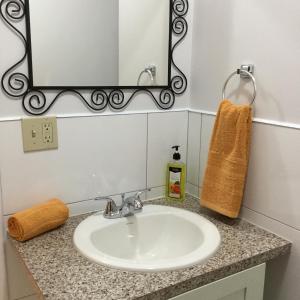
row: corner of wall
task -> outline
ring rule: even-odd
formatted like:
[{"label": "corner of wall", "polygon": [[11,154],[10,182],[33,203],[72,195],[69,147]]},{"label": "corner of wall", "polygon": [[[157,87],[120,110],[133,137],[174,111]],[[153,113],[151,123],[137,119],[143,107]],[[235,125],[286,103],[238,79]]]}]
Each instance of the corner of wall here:
[{"label": "corner of wall", "polygon": [[4,232],[3,212],[2,214],[3,209],[2,196],[2,192],[1,175],[0,177],[0,299],[4,300],[8,299],[7,285],[6,266],[5,259],[4,242],[5,230]]}]

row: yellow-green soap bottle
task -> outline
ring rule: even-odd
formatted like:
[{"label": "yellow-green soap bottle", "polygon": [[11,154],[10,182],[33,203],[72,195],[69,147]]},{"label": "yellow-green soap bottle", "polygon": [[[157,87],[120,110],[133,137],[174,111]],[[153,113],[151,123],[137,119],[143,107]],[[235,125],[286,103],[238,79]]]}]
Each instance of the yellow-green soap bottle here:
[{"label": "yellow-green soap bottle", "polygon": [[175,151],[173,155],[173,161],[167,164],[167,172],[166,193],[166,197],[171,200],[184,201],[185,199],[185,190],[186,172],[186,168],[185,164],[181,161],[181,156],[179,152],[179,147],[181,146],[174,146],[171,148],[176,150]]}]

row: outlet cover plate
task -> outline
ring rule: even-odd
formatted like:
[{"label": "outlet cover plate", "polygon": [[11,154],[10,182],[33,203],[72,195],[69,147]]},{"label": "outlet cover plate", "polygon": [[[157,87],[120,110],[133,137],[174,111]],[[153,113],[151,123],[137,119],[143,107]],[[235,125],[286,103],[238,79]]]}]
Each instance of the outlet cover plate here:
[{"label": "outlet cover plate", "polygon": [[56,117],[48,117],[46,118],[24,118],[21,123],[22,125],[23,144],[23,148],[24,152],[38,151],[41,150],[58,149],[57,122]]}]

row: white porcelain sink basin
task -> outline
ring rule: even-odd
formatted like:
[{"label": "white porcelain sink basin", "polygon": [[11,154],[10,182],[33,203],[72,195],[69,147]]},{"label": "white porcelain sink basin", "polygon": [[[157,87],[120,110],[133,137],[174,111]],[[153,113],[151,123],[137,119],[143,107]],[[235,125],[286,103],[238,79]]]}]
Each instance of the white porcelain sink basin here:
[{"label": "white porcelain sink basin", "polygon": [[115,268],[134,271],[161,271],[178,269],[194,265],[205,261],[215,253],[219,246],[221,241],[219,232],[215,225],[200,215],[185,210],[172,207],[153,205],[145,205],[142,212],[131,217],[115,219],[105,219],[101,214],[93,215],[89,217],[79,224],[75,231],[73,239],[76,247],[81,254],[91,260],[100,264]]}]

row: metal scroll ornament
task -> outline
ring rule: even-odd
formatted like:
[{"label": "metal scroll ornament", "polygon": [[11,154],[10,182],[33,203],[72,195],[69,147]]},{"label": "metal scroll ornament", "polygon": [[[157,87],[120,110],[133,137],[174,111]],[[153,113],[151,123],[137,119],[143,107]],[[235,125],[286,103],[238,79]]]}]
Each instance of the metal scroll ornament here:
[{"label": "metal scroll ornament", "polygon": [[168,88],[163,89],[158,92],[145,88],[136,89],[129,92],[124,93],[120,88],[105,89],[97,88],[93,90],[64,89],[53,91],[30,88],[28,76],[18,70],[28,58],[28,47],[27,40],[24,34],[16,27],[16,23],[23,21],[25,18],[26,4],[25,0],[2,0],[0,4],[1,11],[0,12],[2,18],[8,27],[14,31],[21,40],[24,46],[24,55],[2,75],[1,84],[3,90],[11,99],[22,100],[23,109],[29,114],[34,115],[42,115],[48,112],[60,97],[66,94],[72,94],[83,102],[91,111],[98,112],[104,111],[108,106],[113,110],[122,110],[127,107],[134,97],[140,93],[147,93],[159,108],[165,110],[172,108],[175,102],[175,97],[184,93],[187,87],[187,78],[174,61],[173,55],[176,48],[183,40],[187,34],[188,26],[185,18],[188,12],[188,0],[171,0],[172,10],[172,19],[170,32],[172,32],[174,41],[171,48],[170,59],[171,63],[172,75],[171,82]]}]

